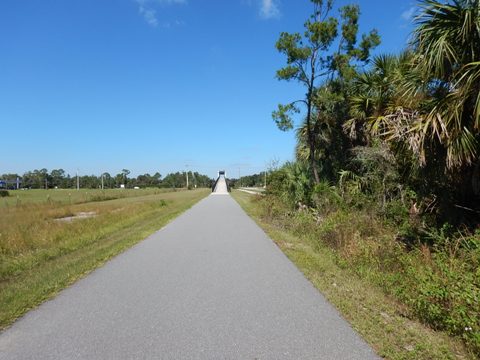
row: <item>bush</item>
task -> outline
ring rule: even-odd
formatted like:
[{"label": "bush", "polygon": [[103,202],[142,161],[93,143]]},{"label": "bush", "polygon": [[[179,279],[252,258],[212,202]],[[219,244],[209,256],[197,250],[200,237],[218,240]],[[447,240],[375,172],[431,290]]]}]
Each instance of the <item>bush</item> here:
[{"label": "bush", "polygon": [[434,328],[446,331],[462,338],[474,349],[480,355],[480,271],[478,264],[480,257],[480,251],[456,254],[454,258],[446,251],[431,253],[430,266],[414,266],[408,270],[416,280],[416,287],[411,289],[406,300],[412,307],[417,316]]},{"label": "bush", "polygon": [[6,197],[10,196],[9,192],[6,190],[0,190],[0,197]]},{"label": "bush", "polygon": [[287,163],[281,168],[270,173],[267,188],[267,194],[275,195],[283,200],[289,207],[294,208],[305,205],[311,205],[311,188],[308,174],[308,170],[305,165],[297,162],[293,163]]},{"label": "bush", "polygon": [[344,207],[345,204],[343,198],[339,194],[336,188],[332,186],[326,182],[321,182],[315,186],[312,197],[315,208],[323,215],[325,215]]}]

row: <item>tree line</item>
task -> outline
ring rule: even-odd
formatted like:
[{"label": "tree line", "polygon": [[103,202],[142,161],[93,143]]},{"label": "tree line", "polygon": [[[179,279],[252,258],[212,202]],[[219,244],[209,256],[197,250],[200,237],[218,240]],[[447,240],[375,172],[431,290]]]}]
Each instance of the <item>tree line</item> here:
[{"label": "tree line", "polygon": [[[187,180],[185,172],[178,172],[167,174],[164,178],[158,171],[152,175],[148,173],[139,175],[131,178],[129,169],[122,169],[122,171],[114,175],[107,172],[100,175],[78,175],[78,183],[81,188],[101,188],[103,183],[103,188],[120,188],[123,184],[126,188],[141,187],[139,188],[156,187],[181,188],[187,187]],[[6,174],[0,175],[0,179],[7,183],[3,188],[16,189],[18,178],[20,188],[34,189],[73,188],[77,188],[77,176],[68,174],[62,169],[54,169],[50,171],[44,168],[26,172],[22,175],[16,174]],[[212,179],[207,176],[194,171],[188,171],[189,183],[189,187],[211,187]]]},{"label": "tree line", "polygon": [[[475,226],[480,219],[480,0],[437,1],[431,0],[420,0],[411,42],[398,54],[370,55],[380,43],[380,36],[376,30],[359,35],[359,5],[347,5],[339,9],[339,16],[333,16],[333,0],[312,0],[313,12],[305,24],[303,33],[282,33],[275,46],[286,58],[286,66],[276,72],[278,79],[297,83],[305,89],[305,97],[278,106],[272,115],[279,129],[285,131],[297,128],[296,162],[308,175],[302,201],[309,203],[309,195],[320,182],[354,187],[365,193],[379,193],[383,207],[389,199],[408,198],[413,211],[430,214],[440,223],[447,222],[457,225],[469,224]],[[304,119],[296,125],[299,112]]]},{"label": "tree line", "polygon": [[266,173],[265,172],[261,172],[255,174],[243,176],[237,179],[230,179],[231,186],[236,188],[241,187],[264,187],[265,185],[266,177]]}]

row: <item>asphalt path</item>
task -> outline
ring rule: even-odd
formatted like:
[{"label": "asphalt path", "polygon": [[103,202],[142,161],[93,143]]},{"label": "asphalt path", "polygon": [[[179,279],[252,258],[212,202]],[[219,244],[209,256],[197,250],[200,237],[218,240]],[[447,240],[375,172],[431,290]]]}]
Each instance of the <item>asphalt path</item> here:
[{"label": "asphalt path", "polygon": [[55,298],[29,313],[0,335],[0,359],[209,359],[296,359],[377,359],[376,355],[337,312],[284,255],[229,195],[207,197],[159,231],[62,292]]}]

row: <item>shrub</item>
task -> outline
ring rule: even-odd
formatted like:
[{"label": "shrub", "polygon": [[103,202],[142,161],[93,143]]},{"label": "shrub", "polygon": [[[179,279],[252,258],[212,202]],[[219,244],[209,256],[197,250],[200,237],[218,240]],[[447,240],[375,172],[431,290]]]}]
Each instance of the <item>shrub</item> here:
[{"label": "shrub", "polygon": [[9,190],[0,190],[0,197],[6,197],[10,196],[9,192],[7,191]]},{"label": "shrub", "polygon": [[267,188],[267,193],[270,194],[275,195],[283,200],[286,204],[292,208],[295,208],[304,205],[311,205],[311,188],[308,174],[308,170],[304,164],[296,162],[294,163],[287,163],[281,168],[270,173]]},{"label": "shrub", "polygon": [[337,189],[326,182],[321,182],[315,186],[312,197],[315,207],[319,212],[323,214],[327,214],[337,210],[340,208],[344,207],[345,204],[343,199],[338,192]]},{"label": "shrub", "polygon": [[415,266],[408,270],[416,279],[416,287],[412,289],[406,300],[412,307],[418,317],[435,328],[447,331],[453,335],[462,337],[476,352],[480,354],[480,282],[479,278],[480,270],[472,266],[472,261],[477,264],[480,259],[479,252],[475,255],[476,259],[472,259],[472,254],[458,255],[454,258],[445,251],[441,252],[434,252],[431,256],[431,266]]}]

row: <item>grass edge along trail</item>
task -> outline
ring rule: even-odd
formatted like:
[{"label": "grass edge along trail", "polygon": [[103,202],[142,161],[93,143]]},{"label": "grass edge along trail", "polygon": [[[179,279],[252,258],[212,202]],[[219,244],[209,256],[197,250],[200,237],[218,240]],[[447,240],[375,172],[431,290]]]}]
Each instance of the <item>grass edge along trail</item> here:
[{"label": "grass edge along trail", "polygon": [[122,224],[113,224],[110,230],[104,231],[94,241],[85,243],[85,245],[72,251],[64,253],[57,257],[40,262],[35,266],[6,281],[0,282],[0,330],[3,330],[31,309],[36,307],[45,301],[54,297],[57,293],[98,268],[117,255],[128,249],[162,228],[172,220],[190,208],[208,195],[210,190],[201,190],[178,192],[179,196],[167,201],[165,206],[160,206],[141,213],[129,222]]},{"label": "grass edge along trail", "polygon": [[306,277],[326,298],[364,339],[369,343],[379,356],[390,359],[476,359],[473,355],[469,354],[460,340],[452,338],[445,333],[434,331],[417,321],[408,318],[402,305],[385,295],[382,290],[365,280],[360,278],[350,270],[339,266],[334,251],[326,247],[322,247],[320,251],[314,249],[306,238],[294,235],[277,225],[267,222],[262,216],[260,205],[254,200],[259,196],[233,190],[232,196],[246,212],[268,235]]}]

